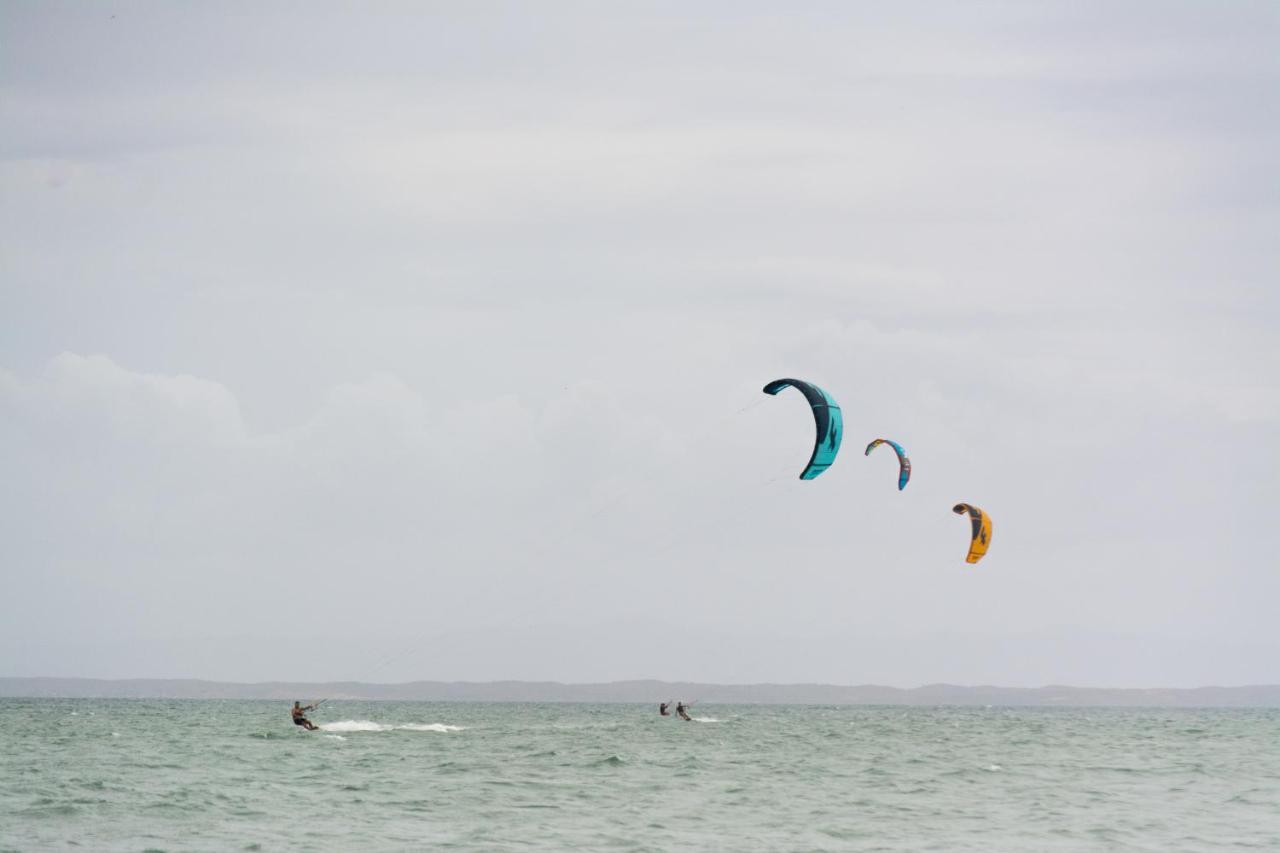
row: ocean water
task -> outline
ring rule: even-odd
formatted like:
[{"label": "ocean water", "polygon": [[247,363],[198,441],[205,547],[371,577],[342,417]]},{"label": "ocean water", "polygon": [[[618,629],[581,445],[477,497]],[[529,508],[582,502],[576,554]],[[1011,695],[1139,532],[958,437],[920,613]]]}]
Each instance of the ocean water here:
[{"label": "ocean water", "polygon": [[26,851],[439,850],[831,851],[1134,851],[1280,850],[1280,710],[1172,710],[849,707],[695,706],[696,723],[659,718],[655,708],[630,705],[472,704],[327,702],[312,716],[325,730],[309,734],[289,724],[288,703],[242,701],[0,700],[0,849]]}]

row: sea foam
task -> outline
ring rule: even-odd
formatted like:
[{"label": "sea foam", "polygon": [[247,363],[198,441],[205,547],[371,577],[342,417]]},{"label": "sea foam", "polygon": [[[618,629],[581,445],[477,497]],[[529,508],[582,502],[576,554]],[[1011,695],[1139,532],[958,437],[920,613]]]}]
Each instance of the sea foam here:
[{"label": "sea foam", "polygon": [[320,724],[318,728],[326,732],[383,732],[400,730],[411,731],[426,731],[443,733],[461,731],[464,727],[454,726],[440,723],[424,724],[407,724],[397,725],[383,724],[367,720],[347,720]]}]

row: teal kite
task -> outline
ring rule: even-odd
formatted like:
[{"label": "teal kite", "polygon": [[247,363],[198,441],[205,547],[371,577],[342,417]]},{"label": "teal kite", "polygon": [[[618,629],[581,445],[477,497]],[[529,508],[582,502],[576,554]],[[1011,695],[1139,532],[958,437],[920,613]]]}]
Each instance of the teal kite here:
[{"label": "teal kite", "polygon": [[772,381],[763,388],[763,393],[775,395],[787,387],[794,387],[802,393],[811,406],[814,415],[816,435],[813,451],[807,465],[800,475],[800,479],[809,480],[817,477],[833,464],[840,446],[843,426],[840,407],[825,391],[813,384],[797,379],[784,378]]}]

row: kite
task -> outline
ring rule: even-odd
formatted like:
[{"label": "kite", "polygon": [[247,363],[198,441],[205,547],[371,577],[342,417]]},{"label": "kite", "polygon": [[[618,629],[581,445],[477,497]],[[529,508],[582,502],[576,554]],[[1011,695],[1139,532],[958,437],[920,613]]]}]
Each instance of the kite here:
[{"label": "kite", "polygon": [[898,486],[899,491],[903,490],[907,484],[911,475],[911,463],[902,446],[892,440],[877,438],[867,445],[864,455],[869,455],[877,447],[883,444],[887,444],[893,448],[897,455],[900,467]]},{"label": "kite", "polygon": [[788,387],[794,387],[802,393],[810,404],[814,416],[816,435],[813,451],[807,465],[800,475],[800,479],[809,480],[817,477],[833,464],[840,446],[842,435],[842,417],[840,407],[825,391],[813,384],[800,380],[785,378],[768,383],[763,389],[764,393],[774,395]]},{"label": "kite", "polygon": [[987,552],[992,534],[992,525],[990,517],[982,509],[961,502],[953,507],[953,512],[959,515],[969,514],[972,528],[972,538],[966,562],[972,564],[977,563]]}]

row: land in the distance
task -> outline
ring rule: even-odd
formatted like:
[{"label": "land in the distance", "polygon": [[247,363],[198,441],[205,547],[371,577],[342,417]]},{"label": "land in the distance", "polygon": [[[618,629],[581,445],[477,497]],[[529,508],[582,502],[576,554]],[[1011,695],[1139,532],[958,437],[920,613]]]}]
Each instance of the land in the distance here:
[{"label": "land in the distance", "polygon": [[638,680],[593,684],[512,681],[478,682],[419,681],[396,684],[349,682],[276,682],[240,683],[185,679],[0,678],[0,697],[18,698],[252,699],[288,700],[325,697],[329,699],[482,702],[649,703],[678,698],[708,704],[906,705],[1192,707],[1280,707],[1280,685],[1183,688],[1100,688],[1061,686],[1022,688],[933,684],[907,689],[876,685],[766,684],[733,685]]}]

